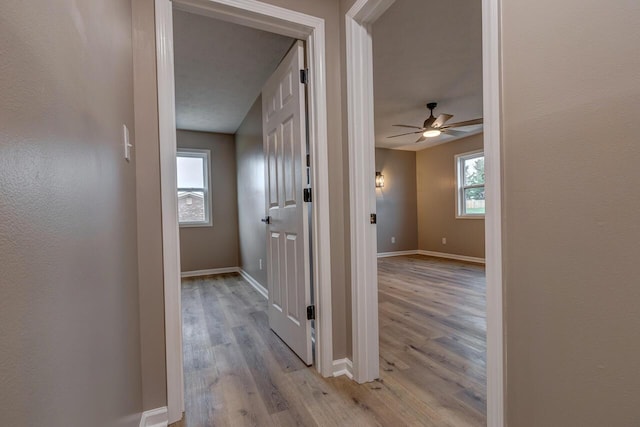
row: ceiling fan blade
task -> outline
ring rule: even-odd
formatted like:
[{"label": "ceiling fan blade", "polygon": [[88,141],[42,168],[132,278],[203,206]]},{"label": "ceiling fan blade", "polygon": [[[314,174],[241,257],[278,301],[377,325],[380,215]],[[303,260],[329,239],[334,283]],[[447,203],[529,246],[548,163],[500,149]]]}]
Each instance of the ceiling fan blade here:
[{"label": "ceiling fan blade", "polygon": [[446,129],[450,128],[468,126],[481,124],[483,123],[483,119],[481,118],[477,118],[479,119],[470,120],[451,124],[441,127],[441,129]]},{"label": "ceiling fan blade", "polygon": [[469,133],[461,131],[459,131],[451,129],[444,129],[441,131],[447,135],[448,135],[456,137],[466,136],[470,134]]},{"label": "ceiling fan blade", "polygon": [[419,143],[427,139],[426,137],[422,136],[417,140],[416,139],[415,143]]},{"label": "ceiling fan blade", "polygon": [[417,134],[422,133],[424,132],[422,130],[418,130],[420,131],[406,133],[397,135],[389,136],[386,138],[394,138],[402,136]]},{"label": "ceiling fan blade", "polygon": [[391,126],[401,127],[410,128],[419,129],[423,129],[423,128],[415,126],[408,125],[396,124],[395,124]]},{"label": "ceiling fan blade", "polygon": [[435,128],[439,128],[442,126],[449,120],[453,117],[453,115],[447,114],[440,114],[436,120],[432,123],[431,127]]}]

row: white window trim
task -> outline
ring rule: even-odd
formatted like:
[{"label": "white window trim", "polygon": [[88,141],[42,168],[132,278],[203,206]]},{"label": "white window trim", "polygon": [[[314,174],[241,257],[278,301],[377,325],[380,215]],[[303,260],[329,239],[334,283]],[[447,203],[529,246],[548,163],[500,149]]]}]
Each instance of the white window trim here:
[{"label": "white window trim", "polygon": [[205,180],[204,181],[205,189],[195,188],[177,188],[177,192],[184,191],[204,191],[205,221],[201,222],[178,222],[180,228],[205,227],[212,227],[212,212],[211,181],[211,169],[210,165],[211,153],[209,149],[198,149],[178,148],[176,157],[192,157],[203,158]]},{"label": "white window trim", "polygon": [[[470,214],[462,213],[463,199],[464,195],[463,188],[472,188],[473,186],[464,187],[463,182],[464,184],[463,170],[460,166],[463,161],[472,158],[479,157],[480,153],[484,158],[484,150],[480,149],[455,155],[454,159],[455,163],[456,183],[455,187],[456,195],[455,199],[456,203],[455,209],[456,219],[485,219],[486,212],[483,214]],[[485,180],[485,184],[481,185],[477,185],[477,187],[486,187],[486,178]]]}]

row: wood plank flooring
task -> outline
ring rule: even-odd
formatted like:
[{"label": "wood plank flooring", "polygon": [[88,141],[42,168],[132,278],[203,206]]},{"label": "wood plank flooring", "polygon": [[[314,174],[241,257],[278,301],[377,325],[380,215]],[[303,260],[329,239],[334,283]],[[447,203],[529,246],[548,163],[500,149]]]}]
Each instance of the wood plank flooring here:
[{"label": "wood plank flooring", "polygon": [[485,303],[484,266],[421,256],[404,256],[379,259],[379,307],[381,380],[360,386],[345,377],[325,379],[303,364],[268,327],[266,300],[237,274],[225,274],[183,280],[182,291],[186,417],[175,427],[229,426],[481,426],[486,424]]}]

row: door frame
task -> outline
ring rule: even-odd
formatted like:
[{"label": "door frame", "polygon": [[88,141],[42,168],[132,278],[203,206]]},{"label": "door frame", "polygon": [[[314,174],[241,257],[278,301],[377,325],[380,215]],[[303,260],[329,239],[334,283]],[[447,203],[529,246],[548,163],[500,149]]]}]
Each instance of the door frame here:
[{"label": "door frame", "polygon": [[325,27],[323,19],[253,0],[155,0],[158,97],[163,245],[165,316],[168,415],[169,424],[180,420],[184,411],[184,402],[180,284],[179,236],[177,214],[175,91],[173,40],[173,7],[190,12],[306,41],[307,58],[310,75],[308,86],[309,143],[312,165],[311,183],[314,192],[311,233],[313,245],[313,281],[316,310],[315,340],[316,350],[315,368],[325,377],[333,375],[332,367],[333,363],[329,208],[328,139],[326,89],[326,76]]},{"label": "door frame", "polygon": [[[376,230],[369,220],[369,215],[376,212],[374,179],[375,173],[373,65],[371,26],[396,0],[357,0],[345,15],[348,112],[349,173],[350,178],[352,327],[354,380],[363,383],[379,378],[378,310],[377,297],[377,277]],[[501,53],[500,14],[501,0],[482,0],[483,97],[484,147],[486,166],[486,189],[487,213],[485,217],[487,324],[487,426],[504,427],[504,386],[503,301],[502,215],[501,128]]]}]

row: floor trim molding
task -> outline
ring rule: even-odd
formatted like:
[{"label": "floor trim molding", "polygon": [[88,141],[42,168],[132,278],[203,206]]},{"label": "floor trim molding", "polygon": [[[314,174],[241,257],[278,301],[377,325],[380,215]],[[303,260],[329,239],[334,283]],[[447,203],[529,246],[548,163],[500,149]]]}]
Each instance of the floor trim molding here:
[{"label": "floor trim molding", "polygon": [[473,257],[462,255],[452,254],[440,252],[433,251],[419,250],[409,250],[405,251],[385,252],[378,253],[376,257],[381,258],[398,256],[415,255],[420,255],[436,257],[456,260],[477,263],[481,264],[485,264],[485,258]]},{"label": "floor trim molding", "polygon": [[266,299],[268,299],[268,290],[263,286],[255,279],[244,270],[240,267],[238,271],[242,277],[257,291]]},{"label": "floor trim molding", "polygon": [[223,267],[225,268],[220,268],[201,270],[189,271],[185,272],[181,272],[181,277],[184,278],[202,276],[220,274],[227,273],[240,272],[240,267]]},{"label": "floor trim molding", "polygon": [[168,416],[167,407],[162,407],[142,412],[141,418],[139,426],[142,427],[168,427]]},{"label": "floor trim molding", "polygon": [[336,377],[346,375],[349,379],[353,379],[353,365],[351,360],[347,358],[335,360],[333,362],[333,376]]},{"label": "floor trim molding", "polygon": [[406,250],[404,251],[383,252],[381,252],[377,253],[377,257],[380,258],[399,256],[408,255],[414,255],[419,254],[419,250]]},{"label": "floor trim molding", "polygon": [[422,255],[443,258],[456,260],[477,263],[481,264],[485,264],[485,259],[483,258],[466,256],[462,255],[453,254],[431,251],[419,250],[415,253]]}]

